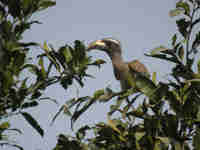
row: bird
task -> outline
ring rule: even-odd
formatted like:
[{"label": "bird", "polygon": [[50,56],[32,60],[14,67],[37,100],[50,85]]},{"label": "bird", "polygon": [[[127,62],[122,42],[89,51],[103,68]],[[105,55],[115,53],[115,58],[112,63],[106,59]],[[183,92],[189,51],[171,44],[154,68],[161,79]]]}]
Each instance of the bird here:
[{"label": "bird", "polygon": [[136,59],[129,62],[125,62],[123,59],[122,54],[122,48],[121,43],[120,41],[113,38],[103,38],[103,39],[92,41],[94,42],[89,43],[88,47],[87,48],[88,51],[95,50],[99,50],[104,52],[108,55],[112,62],[113,70],[115,78],[120,82],[121,88],[123,90],[127,90],[131,88],[135,88],[137,92],[139,90],[134,80],[136,80],[138,75],[140,76],[144,76],[145,78],[149,78],[150,76],[149,72],[146,66],[138,60]]},{"label": "bird", "polygon": [[[161,98],[162,96],[157,89],[156,85],[149,79],[150,75],[148,70],[146,66],[138,60],[136,59],[132,61],[128,62],[124,62],[122,55],[122,50],[120,41],[113,38],[102,38],[104,39],[94,41],[88,44],[86,51],[90,52],[92,50],[100,50],[105,52],[110,58],[112,62],[113,69],[115,78],[120,82],[122,93],[125,92],[130,89],[131,90],[131,94],[134,94],[140,92],[139,94],[134,97],[136,98],[142,94],[143,94],[148,97],[148,98],[156,101],[157,100]],[[72,115],[71,122],[71,126],[73,129],[73,123],[77,120],[79,116],[87,110],[95,101],[96,100],[92,99],[90,101],[79,110],[75,111],[76,112]],[[128,104],[128,109],[134,103],[134,99],[130,102],[128,98],[128,96],[125,100],[126,100]],[[124,100],[125,99],[123,97],[122,100]]]}]

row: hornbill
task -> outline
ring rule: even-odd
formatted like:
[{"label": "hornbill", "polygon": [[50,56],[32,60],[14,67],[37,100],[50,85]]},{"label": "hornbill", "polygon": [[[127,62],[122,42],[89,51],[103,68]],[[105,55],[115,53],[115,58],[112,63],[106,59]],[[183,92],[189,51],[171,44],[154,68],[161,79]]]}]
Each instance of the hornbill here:
[{"label": "hornbill", "polygon": [[88,49],[88,51],[96,49],[106,52],[112,61],[113,68],[114,74],[116,79],[120,81],[121,87],[122,90],[126,90],[134,87],[135,90],[136,88],[136,92],[139,91],[140,91],[135,83],[135,79],[136,80],[138,75],[140,75],[149,78],[150,75],[147,69],[144,64],[143,64],[138,60],[134,60],[130,62],[124,62],[123,58],[122,57],[122,51],[120,41],[110,38],[105,38],[103,39],[94,41],[90,43],[87,49]]},{"label": "hornbill", "polygon": [[[140,94],[135,97],[137,97],[142,94],[143,94],[151,99],[156,100],[161,98],[156,94],[152,94],[156,91],[156,85],[149,79],[150,75],[146,67],[138,60],[134,60],[130,62],[125,62],[122,58],[122,52],[121,45],[119,41],[111,38],[105,38],[103,39],[92,42],[88,45],[87,51],[92,51],[90,50],[98,49],[103,51],[106,52],[112,61],[113,68],[114,74],[116,79],[120,81],[122,92],[122,93],[127,90],[131,88],[131,94],[139,92],[141,92]],[[71,124],[73,127],[73,124],[81,114],[87,110],[95,101],[92,98],[90,101],[79,110],[74,113],[71,120]],[[127,97],[128,108],[129,107],[133,104],[134,100],[130,102]],[[160,94],[162,98],[162,96],[160,93],[159,96]]]}]

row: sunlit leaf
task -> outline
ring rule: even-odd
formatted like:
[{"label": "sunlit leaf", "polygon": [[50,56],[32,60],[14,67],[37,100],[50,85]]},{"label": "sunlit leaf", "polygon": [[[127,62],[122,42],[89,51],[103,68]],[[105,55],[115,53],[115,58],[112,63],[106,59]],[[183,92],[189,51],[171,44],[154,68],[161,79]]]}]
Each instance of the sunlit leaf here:
[{"label": "sunlit leaf", "polygon": [[160,140],[167,145],[171,144],[170,143],[170,139],[167,137],[155,137]]},{"label": "sunlit leaf", "polygon": [[193,82],[200,82],[200,79],[193,79],[185,81],[188,83]]},{"label": "sunlit leaf", "polygon": [[145,134],[145,132],[136,132],[135,135],[136,140],[139,141]]},{"label": "sunlit leaf", "polygon": [[152,80],[155,85],[156,85],[156,81],[157,83],[156,78],[156,72],[153,72],[152,76]]},{"label": "sunlit leaf", "polygon": [[177,8],[175,9],[174,9],[169,12],[169,16],[172,17],[179,16],[177,15],[184,14],[185,11],[183,9]]},{"label": "sunlit leaf", "polygon": [[4,122],[0,124],[0,130],[4,130],[9,128],[10,127],[10,123],[8,122]]},{"label": "sunlit leaf", "polygon": [[50,54],[51,51],[50,50],[46,42],[44,42],[44,45],[42,47],[43,50],[45,51],[46,55],[50,61],[54,64],[57,70],[57,71],[61,72],[60,66],[55,59],[56,58],[53,58]]},{"label": "sunlit leaf", "polygon": [[121,132],[120,131],[116,126],[113,120],[111,120],[108,116],[108,124],[112,129],[116,131],[120,134]]},{"label": "sunlit leaf", "polygon": [[160,52],[168,50],[169,49],[163,46],[158,46],[160,47],[157,47],[153,49],[152,49],[150,54],[153,55],[159,54]]},{"label": "sunlit leaf", "polygon": [[69,48],[70,47],[62,47],[60,50],[63,55],[64,55],[66,63],[69,63],[72,59],[73,57]]},{"label": "sunlit leaf", "polygon": [[119,133],[119,136],[120,140],[121,140],[125,142],[126,140],[122,135],[121,131],[118,129],[116,125],[114,120],[110,119],[110,117],[108,114],[108,125],[115,131]]},{"label": "sunlit leaf", "polygon": [[176,8],[182,8],[185,12],[185,14],[189,16],[190,14],[190,7],[188,3],[186,2],[180,1],[176,3]]},{"label": "sunlit leaf", "polygon": [[174,143],[174,149],[177,150],[182,150],[181,144],[177,141]]},{"label": "sunlit leaf", "polygon": [[94,62],[89,65],[94,65],[100,68],[101,65],[106,63],[107,62],[101,59],[99,59]]},{"label": "sunlit leaf", "polygon": [[38,63],[39,64],[41,68],[41,72],[43,79],[45,79],[47,74],[46,73],[43,60],[43,57],[40,57]]},{"label": "sunlit leaf", "polygon": [[96,99],[97,99],[101,96],[104,95],[105,91],[104,93],[104,89],[99,89],[101,90],[97,90],[94,94],[93,98]]}]

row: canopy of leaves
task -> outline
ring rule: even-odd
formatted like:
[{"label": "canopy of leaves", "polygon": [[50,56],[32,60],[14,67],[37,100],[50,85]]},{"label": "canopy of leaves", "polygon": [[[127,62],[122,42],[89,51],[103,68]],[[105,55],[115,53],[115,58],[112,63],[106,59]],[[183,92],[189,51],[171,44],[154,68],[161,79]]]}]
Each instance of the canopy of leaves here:
[{"label": "canopy of leaves", "polygon": [[[151,51],[147,56],[163,60],[174,65],[168,78],[168,82],[158,81],[155,72],[150,79],[136,72],[135,78],[127,74],[127,82],[130,82],[133,88],[126,91],[116,92],[112,89],[108,88],[103,88],[97,91],[91,96],[77,97],[67,101],[59,110],[52,119],[52,124],[61,112],[71,117],[71,123],[72,127],[76,120],[91,107],[97,102],[107,102],[111,100],[115,100],[115,104],[110,106],[110,110],[108,113],[108,120],[103,123],[98,123],[92,126],[82,126],[76,133],[74,137],[60,133],[54,150],[65,150],[66,148],[72,150],[87,150],[91,149],[106,150],[166,150],[170,149],[177,150],[182,150],[199,149],[200,131],[200,61],[196,54],[199,52],[200,38],[200,30],[193,30],[200,22],[199,14],[200,2],[197,0],[181,0],[176,3],[176,8],[170,11],[170,16],[176,19],[176,23],[178,31],[172,36],[170,49],[164,46],[159,46]],[[56,49],[50,44],[45,42],[41,44],[34,42],[23,42],[23,33],[31,28],[32,24],[40,24],[40,22],[31,18],[32,15],[47,8],[55,5],[55,1],[45,0],[0,0],[0,146],[13,146],[19,149],[24,149],[22,147],[7,140],[7,131],[11,130],[20,134],[23,133],[18,129],[14,129],[10,128],[10,123],[2,120],[11,116],[20,114],[42,137],[45,133],[39,124],[29,112],[27,108],[34,108],[39,105],[42,100],[46,99],[57,102],[49,97],[43,97],[43,94],[50,85],[58,84],[66,90],[73,84],[77,84],[81,87],[85,86],[86,78],[93,76],[87,73],[89,66],[95,66],[99,67],[106,62],[99,59],[94,61],[88,55],[87,49],[83,42],[76,40],[73,45],[66,44]],[[36,64],[29,62],[27,56],[28,52],[36,47],[40,47],[42,53],[37,56]],[[26,76],[24,72],[25,70],[32,74],[36,80],[30,80],[30,76]],[[116,112],[120,114],[119,118],[111,119],[112,115]],[[134,105],[136,100],[141,100],[141,105],[137,106]],[[89,139],[87,135],[88,132],[92,132],[94,136]],[[140,98],[143,94],[143,99]]]}]

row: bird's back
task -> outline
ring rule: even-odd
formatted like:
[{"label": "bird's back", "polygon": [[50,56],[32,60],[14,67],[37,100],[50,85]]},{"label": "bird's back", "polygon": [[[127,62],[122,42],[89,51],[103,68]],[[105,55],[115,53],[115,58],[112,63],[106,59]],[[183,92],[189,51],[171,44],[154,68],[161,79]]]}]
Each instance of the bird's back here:
[{"label": "bird's back", "polygon": [[130,62],[127,62],[128,65],[130,70],[133,71],[140,73],[145,76],[149,78],[150,76],[149,72],[145,65],[141,63],[141,62],[137,60],[134,60]]}]

